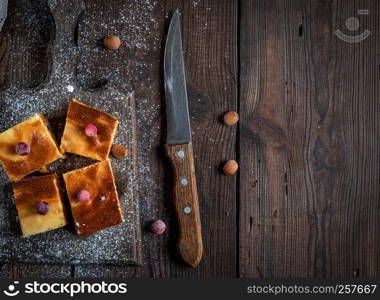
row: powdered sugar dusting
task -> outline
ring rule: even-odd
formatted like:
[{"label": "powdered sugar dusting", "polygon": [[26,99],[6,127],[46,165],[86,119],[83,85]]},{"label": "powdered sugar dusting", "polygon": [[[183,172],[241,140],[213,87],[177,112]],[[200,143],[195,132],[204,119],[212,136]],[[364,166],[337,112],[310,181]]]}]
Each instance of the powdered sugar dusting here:
[{"label": "powdered sugar dusting", "polygon": [[[159,50],[161,40],[158,37],[158,26],[154,16],[157,1],[148,0],[140,1],[126,1],[116,8],[110,7],[106,14],[101,8],[99,3],[89,3],[86,10],[78,24],[78,46],[80,50],[81,59],[77,69],[78,79],[81,85],[87,88],[92,88],[101,86],[105,84],[112,84],[119,87],[124,91],[131,92],[139,88],[136,84],[147,84],[150,79],[147,75],[152,67],[152,62],[149,62],[149,53]],[[115,35],[119,37],[121,41],[121,47],[115,51],[104,49],[102,45],[103,38],[108,35]],[[99,79],[99,65],[108,66],[101,69],[102,77]],[[119,61],[123,61],[122,65]]]},{"label": "powdered sugar dusting", "polygon": [[[66,21],[56,25],[56,41],[59,45],[52,48],[54,58],[50,80],[37,88],[23,90],[13,87],[1,92],[1,115],[8,117],[0,119],[0,132],[20,122],[37,113],[45,114],[52,125],[52,129],[59,141],[63,130],[65,113],[69,99],[73,97],[112,114],[120,119],[118,132],[114,142],[127,145],[131,149],[136,146],[132,130],[134,97],[134,91],[138,89],[133,83],[147,76],[152,64],[145,60],[146,53],[155,50],[160,40],[154,36],[149,39],[154,43],[148,42],[147,37],[155,32],[157,24],[154,18],[155,1],[145,0],[143,1],[128,1],[113,19],[100,21],[96,32],[112,33],[115,29],[130,52],[120,53],[114,55],[125,55],[126,65],[111,67],[104,71],[104,78],[91,78],[95,73],[91,66],[101,55],[102,48],[93,43],[98,37],[91,32],[91,26],[95,21],[90,15],[91,7],[87,7],[79,25],[79,48],[73,47],[72,33],[66,30],[74,27],[78,14],[74,7],[70,8],[72,13],[65,15]],[[17,221],[17,213],[13,204],[11,186],[4,172],[0,171],[0,184],[3,188],[0,199],[0,260],[16,262],[59,262],[74,263],[92,262],[121,263],[136,262],[138,241],[140,229],[138,210],[139,206],[136,190],[138,182],[133,161],[131,157],[121,160],[112,159],[111,163],[117,180],[117,186],[125,219],[124,223],[104,230],[85,238],[74,235],[74,224],[64,228],[24,239],[20,237],[19,225]],[[90,160],[70,155],[65,161],[60,160],[50,166],[50,170],[60,173],[91,163]],[[150,177],[148,153],[150,146],[139,152],[139,173],[146,186],[155,189],[155,183]],[[141,128],[147,125],[147,121],[154,121],[161,108],[153,105],[148,111],[137,111],[137,125]],[[60,1],[50,0],[49,4],[55,14],[67,12]],[[87,91],[82,88],[93,88],[85,83],[104,80],[108,84],[95,91]],[[149,133],[143,133],[140,139],[149,145],[149,140],[159,129],[155,123]],[[24,14],[25,22],[32,26],[35,18]],[[134,79],[126,80],[121,74],[131,74]],[[144,87],[149,88],[152,82],[144,79]],[[80,59],[78,67],[74,58],[79,55]],[[113,89],[113,85],[120,87],[123,92]],[[74,75],[77,69],[78,78]]]},{"label": "powdered sugar dusting", "polygon": [[72,93],[74,91],[74,87],[72,85],[68,85],[66,88],[69,93]]}]

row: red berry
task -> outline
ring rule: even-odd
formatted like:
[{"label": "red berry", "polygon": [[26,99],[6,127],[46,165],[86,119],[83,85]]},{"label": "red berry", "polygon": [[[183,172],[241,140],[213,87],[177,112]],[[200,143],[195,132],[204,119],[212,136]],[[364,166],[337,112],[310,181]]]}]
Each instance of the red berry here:
[{"label": "red berry", "polygon": [[43,215],[47,215],[49,213],[50,209],[50,208],[49,204],[43,201],[41,201],[37,203],[36,209],[39,214]]},{"label": "red berry", "polygon": [[77,194],[77,198],[79,202],[86,202],[90,201],[90,193],[86,190],[82,190]]},{"label": "red berry", "polygon": [[15,150],[16,154],[23,156],[29,154],[30,152],[30,148],[29,144],[28,144],[24,142],[21,142],[17,144]]},{"label": "red berry", "polygon": [[92,124],[88,124],[85,128],[85,132],[86,136],[93,137],[97,135],[97,128],[96,126]]},{"label": "red berry", "polygon": [[151,225],[151,231],[155,234],[159,235],[164,233],[166,229],[166,224],[161,220],[155,220]]}]

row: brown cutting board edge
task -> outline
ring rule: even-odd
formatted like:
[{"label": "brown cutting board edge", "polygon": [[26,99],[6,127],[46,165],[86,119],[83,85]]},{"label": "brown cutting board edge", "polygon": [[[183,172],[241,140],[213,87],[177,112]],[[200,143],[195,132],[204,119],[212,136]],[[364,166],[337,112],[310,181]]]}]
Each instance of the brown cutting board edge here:
[{"label": "brown cutting board edge", "polygon": [[[84,91],[77,84],[75,73],[78,56],[78,51],[74,42],[74,34],[76,23],[84,8],[80,0],[72,0],[70,5],[63,5],[62,1],[48,1],[55,23],[55,39],[51,43],[48,50],[52,59],[50,76],[46,82],[34,89],[20,89],[12,87],[0,92],[0,114],[8,118],[0,118],[0,132],[15,125],[36,113],[42,113],[47,117],[59,142],[63,131],[67,106],[71,98],[75,98],[85,103],[107,112],[119,118],[119,126],[115,139],[115,143],[121,143],[129,146],[129,153],[128,158],[119,160],[111,158],[111,162],[115,177],[125,222],[92,235],[86,238],[76,236],[72,227],[57,230],[37,235],[27,239],[21,237],[17,221],[17,214],[12,199],[11,184],[2,169],[0,173],[0,183],[4,192],[0,194],[0,262],[53,263],[87,264],[91,263],[122,264],[141,264],[142,260],[141,251],[141,235],[138,192],[137,143],[137,127],[134,95],[126,95],[111,87],[107,87],[94,91]],[[50,171],[60,174],[93,163],[88,159],[69,154],[67,159],[57,161],[50,166]]]}]

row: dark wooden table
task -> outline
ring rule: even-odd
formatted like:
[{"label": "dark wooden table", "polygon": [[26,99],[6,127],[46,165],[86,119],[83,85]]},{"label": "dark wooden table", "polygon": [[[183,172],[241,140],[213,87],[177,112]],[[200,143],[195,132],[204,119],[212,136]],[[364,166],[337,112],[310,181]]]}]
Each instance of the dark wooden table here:
[{"label": "dark wooden table", "polygon": [[[380,2],[376,0],[221,0],[157,1],[152,10],[153,0],[115,1],[85,0],[86,10],[73,37],[84,57],[78,64],[78,80],[83,87],[98,87],[105,79],[127,93],[134,89],[138,107],[141,169],[140,185],[141,221],[143,228],[143,266],[114,266],[27,265],[2,264],[0,274],[4,277],[190,277],[199,278],[218,277],[379,277],[380,265],[380,175],[379,171],[380,157],[380,47],[379,18]],[[175,223],[170,196],[171,171],[163,152],[164,126],[162,83],[162,48],[170,13],[177,8],[182,12],[183,34],[194,139],[194,144],[205,248],[203,261],[196,270],[184,266],[175,255]],[[53,36],[54,24],[44,1],[15,0],[10,3],[9,17],[1,34],[0,57],[0,83],[2,89],[12,85],[24,88],[37,86],[49,72],[49,55],[45,48]],[[139,47],[134,43],[128,44],[116,55],[112,52],[86,53],[86,38],[117,34],[118,25],[106,27],[107,21],[111,26],[123,4],[141,21],[140,28],[124,26],[122,37],[144,33],[138,38],[149,46]],[[159,217],[169,222],[169,231],[163,236],[154,236],[145,230],[147,222]],[[350,35],[357,35],[366,29],[371,31],[370,36],[359,43],[348,43],[335,36],[337,28]],[[221,173],[220,166],[226,159],[238,159],[241,171],[235,176],[227,177]],[[241,118],[238,126],[228,127],[221,122],[221,116],[228,110],[238,110]],[[346,29],[346,19],[357,16],[361,26],[356,32]],[[358,9],[368,9],[370,14],[358,16]],[[125,32],[129,27],[139,32]],[[133,62],[124,66],[126,58]]]}]

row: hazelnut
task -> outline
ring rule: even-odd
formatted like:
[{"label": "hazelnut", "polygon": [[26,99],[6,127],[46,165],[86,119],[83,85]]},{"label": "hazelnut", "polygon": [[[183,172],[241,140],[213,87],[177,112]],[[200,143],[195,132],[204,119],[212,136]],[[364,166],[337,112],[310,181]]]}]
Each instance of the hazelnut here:
[{"label": "hazelnut", "polygon": [[127,156],[128,152],[128,147],[120,144],[114,144],[112,147],[111,151],[112,155],[116,158],[123,158]]},{"label": "hazelnut", "polygon": [[159,235],[164,233],[166,229],[166,224],[161,220],[155,220],[151,225],[151,229],[152,233]]},{"label": "hazelnut", "polygon": [[224,123],[229,126],[235,125],[239,120],[239,116],[237,112],[233,111],[230,111],[224,115]]},{"label": "hazelnut", "polygon": [[232,175],[236,173],[239,167],[237,162],[234,160],[229,160],[224,164],[223,168],[223,172],[227,175]]},{"label": "hazelnut", "polygon": [[121,41],[119,37],[115,36],[108,36],[104,38],[104,46],[109,49],[114,50],[120,49],[119,48],[121,44]]}]

